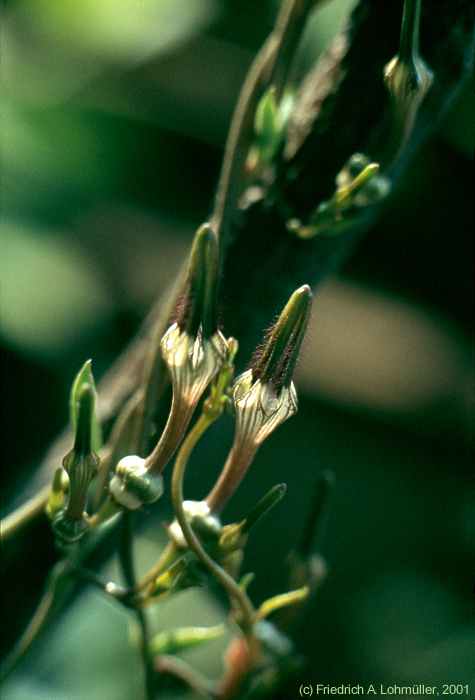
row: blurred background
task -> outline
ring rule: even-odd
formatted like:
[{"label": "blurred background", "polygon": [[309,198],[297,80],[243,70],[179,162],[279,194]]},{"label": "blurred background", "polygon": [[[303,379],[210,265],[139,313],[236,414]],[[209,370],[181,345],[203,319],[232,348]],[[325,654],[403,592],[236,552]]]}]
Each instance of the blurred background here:
[{"label": "blurred background", "polygon": [[[471,458],[473,434],[473,206],[470,171],[474,136],[474,92],[471,84],[459,97],[432,139],[419,151],[378,222],[339,273],[324,284],[318,294],[298,377],[300,412],[264,445],[248,478],[229,508],[229,518],[238,516],[275,482],[288,482],[288,498],[251,539],[245,568],[258,574],[250,592],[257,601],[286,587],[285,557],[301,531],[316,475],[323,469],[335,470],[336,484],[323,547],[330,574],[297,634],[296,645],[309,659],[305,678],[331,683],[474,683],[473,557],[475,537],[475,479]],[[155,298],[170,284],[195,230],[209,212],[231,114],[247,68],[271,28],[278,4],[275,0],[82,0],[4,0],[1,12],[2,95],[1,240],[1,342],[3,358],[3,512],[10,512],[50,443],[67,422],[68,388],[80,365],[90,356],[99,379],[129,341]],[[136,698],[137,659],[128,649],[128,630],[122,614],[90,591],[79,596],[6,686],[4,700],[28,698]],[[53,557],[52,550],[28,543],[29,581],[23,581],[21,564],[4,576],[5,624],[15,631],[26,621]],[[310,67],[344,21],[354,2],[333,0],[317,13],[308,26],[298,63],[301,74]],[[203,445],[189,483],[190,495],[200,497],[213,479],[231,438],[231,423]],[[196,593],[184,607],[196,611],[198,621],[219,619],[218,602]],[[144,534],[140,553],[145,563],[154,552],[160,526],[154,522]],[[219,673],[221,647],[215,642],[197,660],[212,673]],[[159,623],[183,617],[183,603],[177,600]],[[286,697],[297,697],[297,687],[290,686]],[[5,633],[3,651],[12,641]]]}]

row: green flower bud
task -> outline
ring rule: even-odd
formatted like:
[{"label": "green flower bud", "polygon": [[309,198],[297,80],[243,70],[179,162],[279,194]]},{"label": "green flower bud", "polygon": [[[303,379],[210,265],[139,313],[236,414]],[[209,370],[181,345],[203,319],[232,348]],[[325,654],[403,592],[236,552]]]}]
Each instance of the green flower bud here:
[{"label": "green flower bud", "polygon": [[220,547],[226,551],[230,551],[241,548],[245,545],[247,539],[247,535],[251,528],[267,513],[282,500],[287,490],[286,484],[280,484],[275,486],[261,499],[241,522],[225,525],[222,529],[222,533],[219,542]]},{"label": "green flower bud", "polygon": [[[203,542],[213,543],[217,542],[220,535],[222,527],[219,518],[212,513],[206,501],[194,501],[188,500],[183,502],[183,506],[186,517],[193,529]],[[182,532],[181,527],[175,519],[168,528],[168,533],[173,540],[177,547],[182,549],[188,547]]]},{"label": "green flower bud", "polygon": [[77,396],[77,417],[76,421],[74,445],[72,449],[63,459],[63,466],[69,477],[69,495],[67,509],[67,516],[72,519],[82,519],[86,505],[88,488],[97,471],[100,459],[92,449],[92,421],[91,417],[94,411],[94,395],[93,388],[88,384],[83,384]]},{"label": "green flower bud", "polygon": [[284,139],[288,123],[294,104],[294,96],[288,91],[284,93],[279,103],[277,101],[275,87],[271,86],[263,95],[259,101],[256,110],[254,123],[255,135],[255,143],[251,151],[251,164],[254,160],[256,165],[265,164],[270,165],[281,147]]},{"label": "green flower bud", "polygon": [[205,224],[197,231],[192,247],[187,281],[184,294],[178,307],[176,321],[168,328],[161,341],[162,356],[170,372],[173,391],[173,399],[170,414],[164,431],[156,447],[147,459],[147,468],[157,472],[161,472],[174,453],[188,426],[196,406],[207,387],[218,372],[226,359],[228,350],[226,340],[217,328],[217,305],[216,294],[218,281],[219,257],[217,237],[209,225]]},{"label": "green flower bud", "polygon": [[433,74],[420,56],[419,49],[420,0],[405,0],[402,23],[399,53],[384,67],[384,81],[393,101],[397,119],[402,130],[402,139],[406,139],[413,126],[419,108],[431,86],[433,79]]},{"label": "green flower bud", "polygon": [[130,455],[121,459],[117,464],[114,475],[110,482],[109,491],[114,500],[123,507],[129,510],[135,510],[139,508],[143,505],[147,505],[153,503],[159,499],[163,493],[163,480],[160,474],[156,474],[149,471],[146,466],[146,460],[136,455]]},{"label": "green flower bud", "polygon": [[196,232],[190,256],[187,281],[185,285],[185,290],[177,310],[176,323],[179,329],[195,339],[200,333],[205,339],[211,336],[218,330],[217,313],[217,293],[219,269],[219,256],[218,241],[216,235],[209,224],[205,223]]},{"label": "green flower bud", "polygon": [[304,285],[293,293],[276,323],[268,334],[263,346],[251,361],[251,368],[239,377],[234,384],[233,398],[236,416],[236,425],[234,442],[221,475],[206,500],[213,512],[219,512],[237,488],[251,463],[260,444],[283,422],[297,411],[297,398],[292,376],[309,319],[312,294],[308,285]]},{"label": "green flower bud", "polygon": [[[268,334],[261,349],[255,355],[251,362],[252,381],[254,386],[259,382],[262,386],[271,385],[277,396],[283,389],[290,386],[297,359],[308,323],[312,298],[312,294],[309,285],[304,285],[293,293],[280,315],[276,323]],[[248,392],[248,381],[240,379],[236,382],[235,395],[235,402],[240,402]]]}]

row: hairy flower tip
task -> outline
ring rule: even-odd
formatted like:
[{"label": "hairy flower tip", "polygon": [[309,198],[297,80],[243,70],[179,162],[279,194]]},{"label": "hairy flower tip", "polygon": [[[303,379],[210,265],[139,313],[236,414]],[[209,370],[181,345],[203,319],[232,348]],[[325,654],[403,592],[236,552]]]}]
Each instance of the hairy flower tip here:
[{"label": "hairy flower tip", "polygon": [[212,379],[221,367],[227,356],[227,343],[221,332],[217,330],[212,336],[205,337],[200,328],[196,336],[190,335],[187,330],[182,330],[178,323],[174,323],[166,332],[162,339],[161,344],[162,355],[169,369],[171,375],[174,393],[189,405],[195,405]]},{"label": "hairy flower tip", "polygon": [[260,380],[263,385],[271,385],[275,393],[279,394],[283,388],[290,387],[293,374],[298,356],[308,323],[311,308],[312,294],[309,285],[303,285],[292,294],[277,321],[268,334],[262,346],[251,361],[251,369],[253,382]]},{"label": "hairy flower tip", "polygon": [[217,292],[219,268],[219,252],[217,236],[208,223],[204,223],[195,234],[189,261],[188,274],[184,292],[179,304],[175,320],[180,330],[185,331],[192,337],[197,337],[200,332],[206,339],[216,333],[218,327],[217,314]]}]

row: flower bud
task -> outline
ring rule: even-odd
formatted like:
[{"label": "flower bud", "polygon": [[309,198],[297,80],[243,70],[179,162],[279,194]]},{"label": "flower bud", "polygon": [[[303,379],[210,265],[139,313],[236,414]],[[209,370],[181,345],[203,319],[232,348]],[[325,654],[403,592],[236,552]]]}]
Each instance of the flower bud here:
[{"label": "flower bud", "polygon": [[288,230],[301,238],[308,239],[317,235],[332,236],[339,236],[354,228],[359,210],[376,203],[388,195],[390,188],[390,181],[385,175],[381,174],[379,164],[371,161],[365,154],[355,153],[348,160],[335,178],[336,189],[332,197],[320,203],[313,212],[307,225],[303,225],[299,219],[290,219],[287,223]]},{"label": "flower bud", "polygon": [[[198,536],[205,542],[216,542],[220,535],[222,527],[219,518],[211,513],[211,511],[206,501],[197,501],[185,500],[183,504],[185,515],[191,526]],[[168,528],[168,533],[178,548],[182,549],[187,547],[187,543],[184,537],[180,525],[175,519]]]},{"label": "flower bud", "polygon": [[396,115],[396,120],[401,131],[402,141],[406,140],[412,128],[420,106],[431,86],[433,79],[433,74],[420,56],[419,49],[420,0],[405,0],[402,23],[399,53],[384,66],[384,81],[392,99]]},{"label": "flower bud", "polygon": [[160,474],[151,473],[146,466],[146,460],[136,455],[130,455],[121,459],[117,464],[114,475],[110,481],[109,492],[117,503],[128,510],[135,510],[139,508],[143,505],[147,505],[153,503],[159,499],[163,493],[163,480]]},{"label": "flower bud", "polygon": [[190,421],[196,406],[207,387],[222,365],[227,355],[227,346],[225,338],[218,329],[217,318],[217,291],[219,264],[218,242],[215,234],[208,224],[204,224],[196,233],[191,252],[188,275],[184,293],[179,305],[175,322],[168,328],[161,341],[162,356],[170,372],[173,391],[173,401],[166,427],[156,447],[147,459],[147,468],[157,472],[162,471],[176,449]]},{"label": "flower bud", "polygon": [[231,551],[244,546],[246,542],[248,532],[260,519],[282,500],[287,490],[286,484],[278,484],[268,491],[258,502],[243,520],[237,523],[226,525],[222,528],[222,533],[220,539],[219,544],[222,549]]},{"label": "flower bud", "polygon": [[99,459],[92,447],[94,417],[95,395],[93,385],[85,380],[84,366],[73,384],[71,399],[71,416],[75,432],[73,449],[63,458],[63,466],[69,480],[67,505],[53,517],[52,527],[59,541],[65,544],[72,544],[78,541],[89,528],[86,509],[89,486],[97,471]]},{"label": "flower bud", "polygon": [[234,384],[233,398],[236,416],[236,425],[233,445],[220,477],[206,500],[213,512],[219,512],[236,489],[244,476],[260,444],[283,422],[297,411],[297,398],[292,376],[309,319],[312,294],[308,285],[304,285],[293,293],[276,323],[268,334],[263,346],[255,355],[251,363],[251,368],[239,377]]},{"label": "flower bud", "polygon": [[81,519],[86,506],[88,488],[97,471],[99,458],[92,449],[92,415],[94,411],[94,393],[92,387],[88,384],[81,386],[77,400],[78,408],[74,445],[72,449],[63,459],[63,466],[69,477],[69,497],[66,512],[71,519]]}]

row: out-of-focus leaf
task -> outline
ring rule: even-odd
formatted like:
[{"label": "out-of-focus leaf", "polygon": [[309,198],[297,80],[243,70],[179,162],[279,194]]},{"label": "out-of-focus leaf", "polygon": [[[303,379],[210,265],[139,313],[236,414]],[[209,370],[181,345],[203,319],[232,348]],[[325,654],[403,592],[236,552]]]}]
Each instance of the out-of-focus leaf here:
[{"label": "out-of-focus leaf", "polygon": [[115,177],[114,166],[117,157],[111,151],[107,152],[107,146],[104,142],[103,134],[94,130],[89,122],[80,114],[71,110],[42,110],[24,109],[16,102],[5,100],[2,109],[2,131],[4,138],[2,144],[2,170],[4,205],[8,210],[11,200],[25,199],[26,194],[34,195],[33,189],[46,183],[52,192],[62,188],[70,190],[83,187],[96,187],[111,178]]},{"label": "out-of-focus leaf", "polygon": [[356,0],[339,0],[339,2],[333,2],[323,3],[310,17],[304,32],[300,50],[302,61],[307,68],[321,55],[329,45],[332,39],[338,31],[342,29],[348,16],[356,4]]},{"label": "out-of-focus leaf", "polygon": [[111,306],[104,287],[79,250],[47,233],[36,231],[5,221],[0,227],[0,244],[2,248],[0,259],[0,276],[2,280],[2,314],[1,333],[12,342],[31,352],[42,355],[55,355],[70,347],[110,312]]},{"label": "out-of-focus leaf", "polygon": [[212,0],[128,0],[84,0],[80,2],[73,0],[50,1],[46,0],[28,0],[21,4],[21,15],[32,23],[32,27],[51,42],[72,47],[103,60],[117,62],[141,60],[153,53],[169,49],[188,38],[213,18],[216,3]]}]

